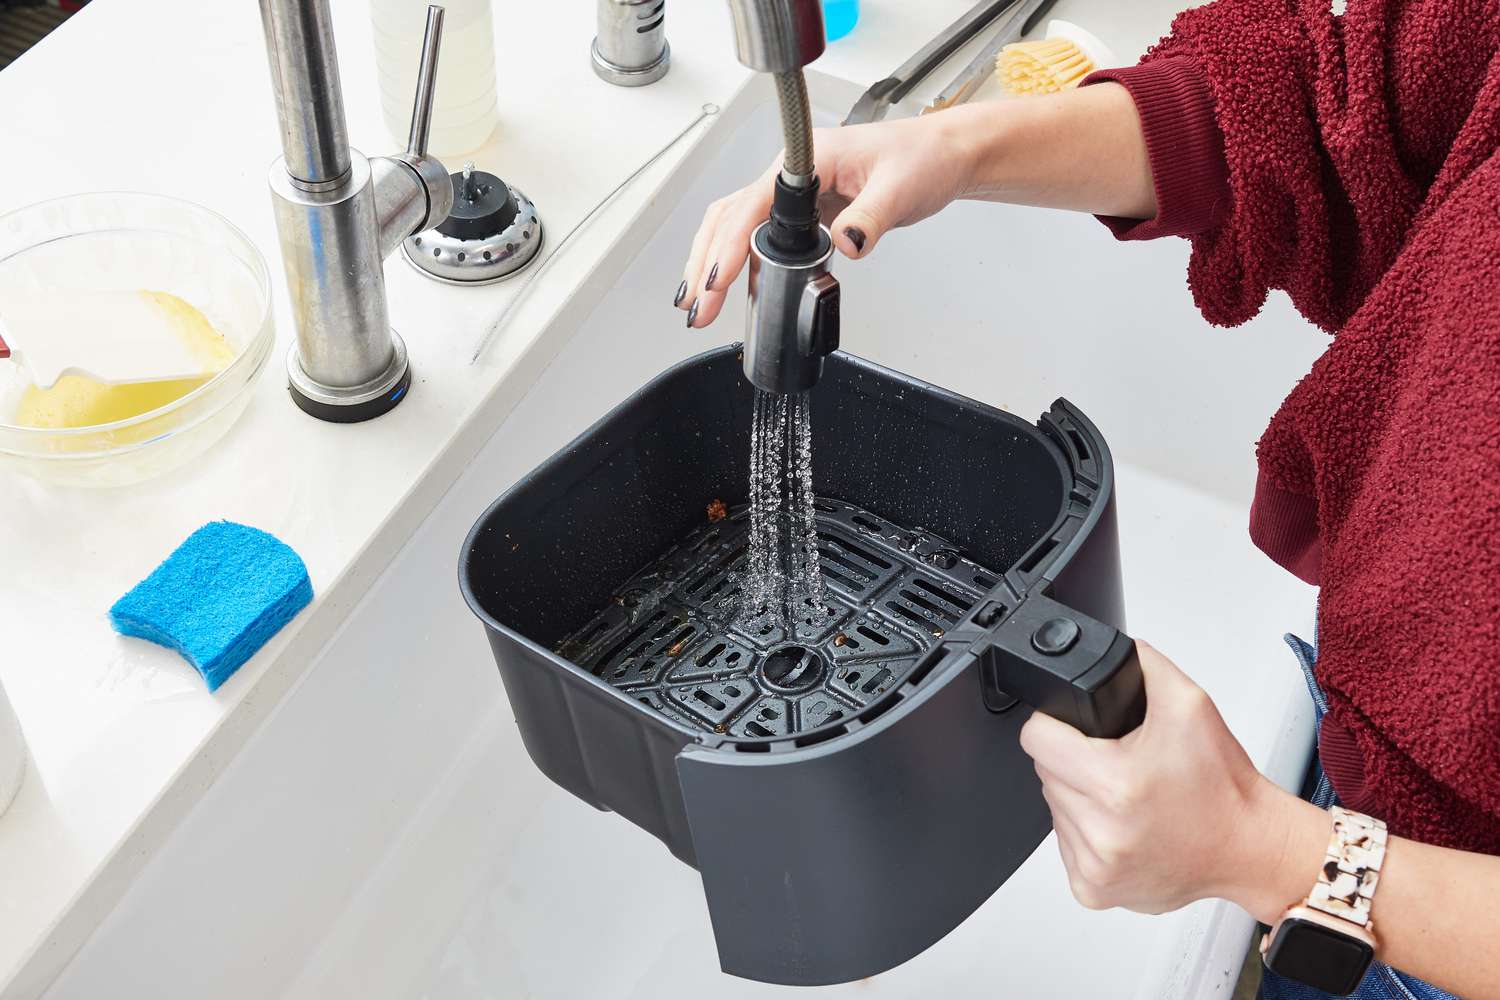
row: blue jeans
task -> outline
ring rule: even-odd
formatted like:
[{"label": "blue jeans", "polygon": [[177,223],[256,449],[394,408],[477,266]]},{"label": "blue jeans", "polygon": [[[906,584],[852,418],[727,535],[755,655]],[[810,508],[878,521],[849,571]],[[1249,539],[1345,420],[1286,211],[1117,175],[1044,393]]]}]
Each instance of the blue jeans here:
[{"label": "blue jeans", "polygon": [[[1352,995],[1359,1000],[1458,1000],[1448,993],[1396,970],[1382,963],[1375,962]],[[1326,1000],[1330,994],[1280,976],[1266,968],[1258,995],[1259,1000]],[[1318,727],[1328,708],[1326,698],[1316,682],[1314,668],[1317,654],[1316,645],[1310,645],[1294,635],[1288,634],[1286,640],[1298,658],[1315,706]],[[1339,803],[1336,794],[1316,758],[1313,765],[1316,782],[1308,799],[1323,809]]]}]

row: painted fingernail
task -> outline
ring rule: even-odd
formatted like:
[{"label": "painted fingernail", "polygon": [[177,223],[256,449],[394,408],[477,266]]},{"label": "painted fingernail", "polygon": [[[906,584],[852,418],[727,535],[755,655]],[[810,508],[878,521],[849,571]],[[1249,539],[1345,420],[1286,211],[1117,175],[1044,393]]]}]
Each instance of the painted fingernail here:
[{"label": "painted fingernail", "polygon": [[711,291],[714,289],[714,285],[719,269],[719,265],[716,261],[712,266],[705,283],[705,290]]},{"label": "painted fingernail", "polygon": [[676,292],[673,302],[674,307],[680,305],[686,294],[688,286],[687,281],[684,279],[680,284]]},{"label": "painted fingernail", "polygon": [[691,328],[694,326],[698,312],[699,305],[699,301],[695,298],[689,309],[686,322],[686,327]]},{"label": "painted fingernail", "polygon": [[844,234],[854,246],[857,252],[862,253],[866,243],[867,238],[865,233],[861,229],[851,226],[845,228]]}]

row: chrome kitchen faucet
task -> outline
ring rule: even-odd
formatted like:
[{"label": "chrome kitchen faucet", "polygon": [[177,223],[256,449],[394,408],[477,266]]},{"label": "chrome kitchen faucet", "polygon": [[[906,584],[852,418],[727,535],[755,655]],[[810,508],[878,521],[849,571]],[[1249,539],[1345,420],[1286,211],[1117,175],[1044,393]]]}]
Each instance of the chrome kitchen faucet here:
[{"label": "chrome kitchen faucet", "polygon": [[349,145],[328,0],[259,0],[284,151],[270,169],[270,185],[297,336],[287,358],[288,385],[296,405],[317,418],[344,423],[370,419],[391,409],[408,392],[410,372],[406,346],[389,324],[383,261],[406,237],[444,222],[453,206],[453,187],[447,168],[426,153],[445,9],[429,5],[407,148],[403,153],[368,159]]}]

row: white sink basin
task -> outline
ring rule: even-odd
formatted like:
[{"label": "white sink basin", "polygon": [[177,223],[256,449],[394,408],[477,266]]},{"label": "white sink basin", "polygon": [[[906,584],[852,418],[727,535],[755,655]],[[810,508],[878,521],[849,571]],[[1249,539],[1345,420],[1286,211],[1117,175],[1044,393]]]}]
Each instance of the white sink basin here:
[{"label": "white sink basin", "polygon": [[[482,631],[458,593],[455,565],[465,531],[496,495],[653,375],[681,358],[739,335],[743,288],[711,333],[688,333],[670,303],[690,236],[707,201],[755,176],[778,146],[768,90],[754,86],[723,112],[700,157],[667,190],[681,199],[662,227],[621,241],[622,276],[447,493],[286,699],[222,774],[50,990],[49,998],[106,996],[531,998],[608,1000],[793,995],[719,974],[698,876],[635,826],[587,807],[544,780],[523,752]],[[1063,394],[1097,422],[1114,451],[1130,631],[1155,642],[1209,689],[1258,763],[1284,784],[1298,779],[1310,744],[1310,711],[1281,631],[1311,629],[1313,593],[1256,553],[1245,531],[1256,437],[1279,400],[1325,343],[1280,300],[1244,331],[1213,331],[1196,315],[1184,285],[1185,243],[1118,247],[1095,221],[1056,213],[967,203],[887,240],[867,263],[836,265],[844,287],[844,346],[861,355],[1033,419]],[[1250,918],[1225,904],[1201,903],[1166,918],[1084,911],[1072,901],[1051,840],[965,925],[917,959],[877,979],[825,992],[874,997],[1204,997],[1231,981],[1249,935]],[[815,78],[814,101],[832,119],[853,100],[849,85]]]}]

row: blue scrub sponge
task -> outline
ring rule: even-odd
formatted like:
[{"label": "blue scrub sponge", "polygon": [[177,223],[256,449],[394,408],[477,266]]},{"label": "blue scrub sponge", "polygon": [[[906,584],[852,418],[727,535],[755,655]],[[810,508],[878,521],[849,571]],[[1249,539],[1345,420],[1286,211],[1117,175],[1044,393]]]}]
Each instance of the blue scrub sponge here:
[{"label": "blue scrub sponge", "polygon": [[198,669],[213,692],[312,599],[312,587],[303,561],[293,550],[268,533],[229,521],[216,521],[196,530],[156,569],[115,603],[109,613],[115,629],[123,635],[140,637],[178,651]]}]

